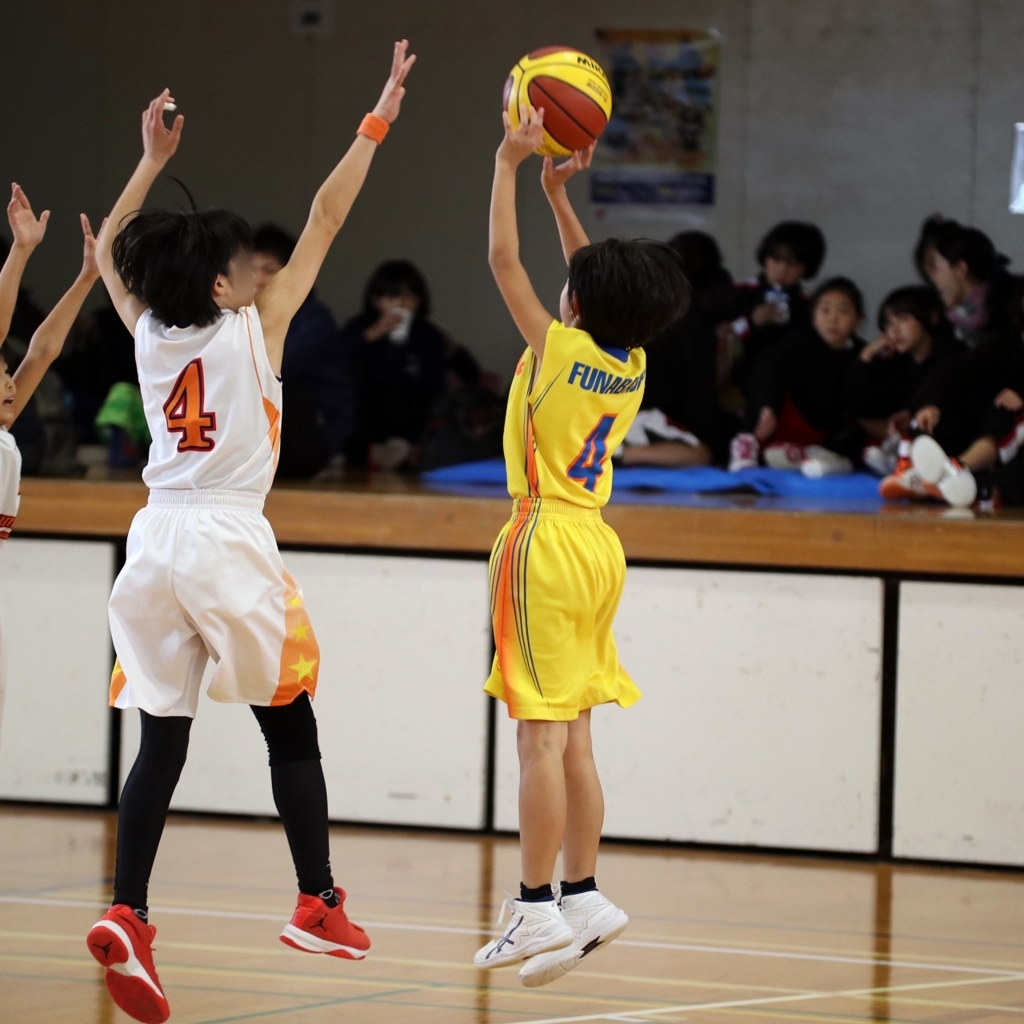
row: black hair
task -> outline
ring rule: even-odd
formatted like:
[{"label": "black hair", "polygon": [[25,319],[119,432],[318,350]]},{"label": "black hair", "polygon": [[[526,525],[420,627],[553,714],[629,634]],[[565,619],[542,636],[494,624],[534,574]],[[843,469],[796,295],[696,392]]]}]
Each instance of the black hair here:
[{"label": "black hair", "polygon": [[252,244],[254,252],[267,254],[274,257],[282,266],[286,265],[290,260],[297,243],[296,238],[279,226],[271,223],[265,223],[254,232]]},{"label": "black hair", "polygon": [[927,284],[931,284],[926,267],[928,254],[930,250],[934,249],[937,237],[950,225],[959,229],[960,225],[957,221],[945,218],[937,213],[932,215],[923,222],[913,253],[913,260],[919,275]]},{"label": "black hair", "polygon": [[610,239],[579,248],[570,258],[568,272],[568,293],[570,301],[575,301],[581,328],[589,333],[600,346],[630,349],[641,347],[682,317],[689,307],[690,289],[678,251],[666,243],[644,239],[632,241]]},{"label": "black hair", "polygon": [[377,310],[373,300],[384,297],[394,297],[408,292],[418,300],[417,318],[430,316],[432,306],[430,294],[426,280],[420,270],[409,260],[389,260],[379,265],[371,276],[364,291],[363,306],[363,314],[375,314]]},{"label": "black hair", "polygon": [[944,305],[935,290],[923,285],[912,285],[899,288],[891,292],[880,305],[878,315],[878,327],[884,334],[889,316],[908,315],[916,319],[932,337],[951,333],[951,325],[948,319]]},{"label": "black hair", "polygon": [[710,235],[698,230],[689,230],[678,233],[669,240],[669,244],[681,257],[685,274],[691,286],[693,306],[700,308],[715,324],[731,319],[734,300],[734,283],[731,275],[723,265],[723,257],[717,241]]},{"label": "black hair", "polygon": [[763,266],[769,257],[779,257],[782,252],[805,267],[803,279],[810,280],[817,276],[826,255],[826,242],[823,234],[818,226],[810,222],[794,221],[784,221],[774,226],[762,239],[757,249],[757,262]]},{"label": "black hair", "polygon": [[816,288],[810,299],[810,306],[813,313],[821,299],[828,293],[838,293],[844,295],[851,303],[860,317],[864,316],[865,307],[863,295],[860,289],[851,279],[841,276],[837,276],[828,279]]},{"label": "black hair", "polygon": [[175,327],[204,326],[215,322],[221,311],[213,299],[212,290],[217,276],[229,273],[229,264],[238,254],[252,251],[252,232],[246,221],[236,214],[224,210],[172,212],[143,210],[121,227],[113,242],[112,253],[114,267],[126,290],[150,309],[161,322]]},{"label": "black hair", "polygon": [[969,273],[980,282],[991,282],[999,273],[1008,261],[998,253],[992,240],[981,230],[973,227],[964,227],[954,222],[947,222],[937,228],[933,240],[934,249],[953,267],[962,262],[966,265]]}]

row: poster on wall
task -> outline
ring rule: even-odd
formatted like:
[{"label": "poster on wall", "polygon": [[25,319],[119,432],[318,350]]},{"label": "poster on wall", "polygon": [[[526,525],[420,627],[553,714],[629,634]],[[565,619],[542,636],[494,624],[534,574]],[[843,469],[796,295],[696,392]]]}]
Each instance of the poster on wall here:
[{"label": "poster on wall", "polygon": [[613,115],[595,152],[590,179],[591,200],[596,215],[687,220],[710,214],[715,204],[718,129],[720,34],[715,31],[598,29],[599,58],[608,72],[613,94]]}]

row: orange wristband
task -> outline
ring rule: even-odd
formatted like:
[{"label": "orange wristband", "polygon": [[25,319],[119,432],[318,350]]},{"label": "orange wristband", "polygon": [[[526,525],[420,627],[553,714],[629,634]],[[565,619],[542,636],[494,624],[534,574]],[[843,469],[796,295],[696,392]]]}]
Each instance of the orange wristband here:
[{"label": "orange wristband", "polygon": [[388,122],[382,118],[372,113],[367,113],[363,119],[358,129],[357,134],[366,136],[375,142],[379,145],[383,142],[388,133],[390,126]]}]

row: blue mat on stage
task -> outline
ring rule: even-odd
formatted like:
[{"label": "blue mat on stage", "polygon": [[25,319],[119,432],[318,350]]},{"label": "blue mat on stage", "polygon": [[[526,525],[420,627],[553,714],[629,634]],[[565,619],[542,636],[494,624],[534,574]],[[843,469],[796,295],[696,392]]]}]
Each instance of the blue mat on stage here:
[{"label": "blue mat on stage", "polygon": [[[807,478],[797,471],[756,468],[733,473],[713,467],[678,469],[646,467],[617,467],[614,472],[615,490],[656,491],[696,494],[730,492],[743,492],[776,497],[820,498],[841,500],[858,499],[878,499],[878,479],[865,473],[835,476],[817,480]],[[424,473],[421,477],[428,483],[439,485],[505,485],[506,478],[503,460],[496,459],[447,467]]]}]

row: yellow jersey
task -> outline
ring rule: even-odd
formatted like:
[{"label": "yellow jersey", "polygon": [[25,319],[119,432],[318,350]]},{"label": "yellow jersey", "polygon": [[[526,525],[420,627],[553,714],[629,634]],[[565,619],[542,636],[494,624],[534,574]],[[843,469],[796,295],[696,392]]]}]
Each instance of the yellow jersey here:
[{"label": "yellow jersey", "polygon": [[646,375],[646,356],[643,350],[601,348],[587,332],[554,321],[548,331],[542,361],[529,348],[519,362],[509,396],[504,432],[504,450],[509,493],[513,497],[555,498],[588,508],[602,508],[609,500],[612,487],[611,456],[622,443],[640,407]]}]

